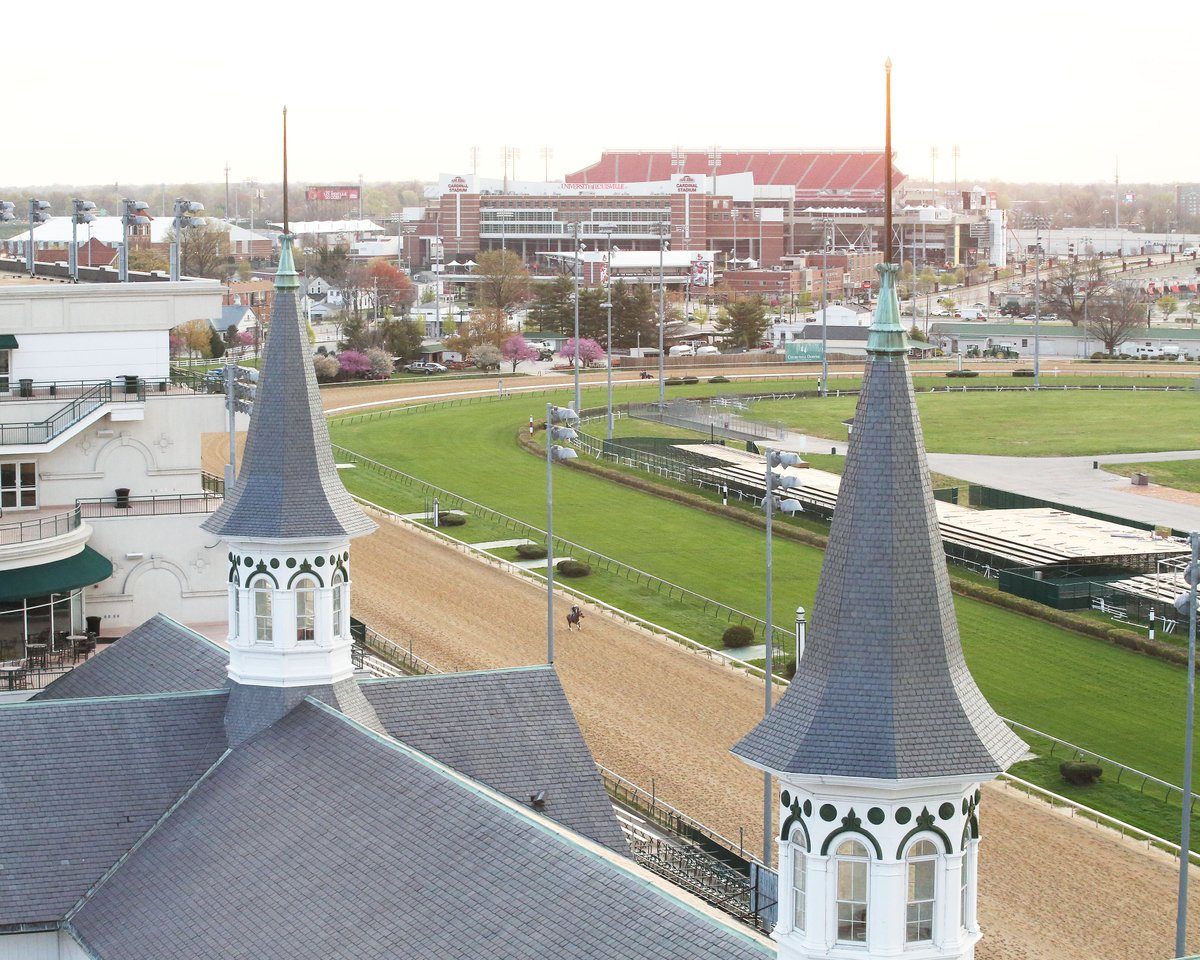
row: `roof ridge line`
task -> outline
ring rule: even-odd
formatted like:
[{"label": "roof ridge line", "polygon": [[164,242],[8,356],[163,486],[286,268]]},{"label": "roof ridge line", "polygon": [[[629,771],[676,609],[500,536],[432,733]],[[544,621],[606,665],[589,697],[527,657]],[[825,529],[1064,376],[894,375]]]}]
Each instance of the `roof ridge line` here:
[{"label": "roof ridge line", "polygon": [[234,750],[227,747],[218,757],[155,821],[105,872],[97,881],[90,886],[65,915],[62,922],[73,929],[73,919],[86,904],[128,860],[195,791]]},{"label": "roof ridge line", "polygon": [[177,699],[191,697],[225,695],[230,692],[226,687],[191,691],[172,691],[152,693],[120,695],[108,695],[89,697],[69,697],[42,700],[38,699],[0,703],[0,711],[30,706],[91,704],[111,702],[149,701]]},{"label": "roof ridge line", "polygon": [[185,631],[194,638],[200,640],[227,655],[229,654],[228,648],[224,647],[185,624],[164,613],[159,612],[155,616],[165,620]]},{"label": "roof ridge line", "polygon": [[774,944],[749,932],[705,903],[682,890],[677,890],[666,881],[636,863],[557,822],[538,814],[516,801],[394,737],[379,733],[333,707],[308,695],[304,700],[320,710],[360,731],[387,748],[436,771],[494,806],[516,814],[540,832],[574,846],[584,853],[619,868],[646,887],[674,900],[681,906],[700,917],[742,937],[755,945],[770,949]]},{"label": "roof ridge line", "polygon": [[490,668],[475,670],[463,670],[421,674],[408,674],[391,677],[386,676],[365,678],[358,680],[359,686],[400,681],[407,681],[434,678],[492,675],[532,672],[553,671],[552,664],[531,664],[508,667]]}]

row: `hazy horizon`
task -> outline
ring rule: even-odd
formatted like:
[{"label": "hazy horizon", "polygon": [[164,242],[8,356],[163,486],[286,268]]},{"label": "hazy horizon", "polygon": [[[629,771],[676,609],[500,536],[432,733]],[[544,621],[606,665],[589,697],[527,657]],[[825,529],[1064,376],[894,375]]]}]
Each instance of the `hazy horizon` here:
[{"label": "hazy horizon", "polygon": [[[953,177],[952,149],[959,146],[958,182],[1111,184],[1118,159],[1122,184],[1200,181],[1200,134],[1187,116],[1193,83],[1184,46],[1176,57],[1131,36],[1130,18],[1100,17],[1094,9],[1016,2],[989,18],[944,1],[892,6],[868,0],[855,15],[767,1],[735,21],[709,2],[662,8],[616,0],[594,13],[565,15],[561,6],[536,0],[501,8],[470,2],[418,24],[401,9],[340,8],[333,14],[311,2],[292,3],[281,16],[251,17],[243,6],[217,0],[203,10],[210,35],[177,9],[132,0],[118,19],[86,7],[73,15],[69,61],[54,42],[36,46],[25,39],[47,34],[45,18],[23,6],[7,12],[6,72],[16,79],[5,118],[8,149],[0,160],[0,183],[10,185],[221,183],[228,162],[232,181],[278,182],[280,108],[289,106],[290,177],[294,183],[430,180],[442,172],[471,172],[471,146],[479,147],[479,174],[500,177],[504,146],[519,148],[515,177],[540,180],[546,171],[540,148],[551,146],[550,179],[591,163],[605,148],[882,149],[884,59],[892,57],[894,143],[899,168],[916,180],[931,179],[930,147],[937,147],[936,180],[947,184]],[[1195,4],[1170,3],[1158,6],[1153,26],[1185,39],[1200,22]],[[65,122],[68,102],[85,109],[79,124]],[[92,80],[99,97],[82,100]]]}]

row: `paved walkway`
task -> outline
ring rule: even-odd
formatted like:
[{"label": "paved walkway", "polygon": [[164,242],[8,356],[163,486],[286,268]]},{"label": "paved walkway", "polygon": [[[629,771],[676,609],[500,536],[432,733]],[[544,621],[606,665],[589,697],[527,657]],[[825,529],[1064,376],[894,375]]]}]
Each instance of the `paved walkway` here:
[{"label": "paved walkway", "polygon": [[1087,457],[1050,457],[1028,458],[936,453],[928,454],[930,469],[948,476],[1017,493],[1148,523],[1168,525],[1180,530],[1200,529],[1200,506],[1159,497],[1143,488],[1134,492],[1129,478],[1092,468],[1094,460],[1102,464],[1173,460],[1200,459],[1200,450]]}]

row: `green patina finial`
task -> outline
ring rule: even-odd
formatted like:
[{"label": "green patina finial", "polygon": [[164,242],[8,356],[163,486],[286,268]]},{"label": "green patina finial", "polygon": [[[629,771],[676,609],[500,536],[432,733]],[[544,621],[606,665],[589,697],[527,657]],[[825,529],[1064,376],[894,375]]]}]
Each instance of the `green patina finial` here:
[{"label": "green patina finial", "polygon": [[298,275],[295,268],[292,250],[293,236],[285,233],[281,237],[281,248],[279,262],[275,278],[274,287],[278,290],[295,289],[299,287]]},{"label": "green patina finial", "polygon": [[868,338],[867,351],[873,354],[903,354],[907,352],[904,329],[900,321],[900,313],[894,278],[899,268],[896,264],[888,263],[876,264],[876,269],[880,276],[880,287],[877,305]]}]

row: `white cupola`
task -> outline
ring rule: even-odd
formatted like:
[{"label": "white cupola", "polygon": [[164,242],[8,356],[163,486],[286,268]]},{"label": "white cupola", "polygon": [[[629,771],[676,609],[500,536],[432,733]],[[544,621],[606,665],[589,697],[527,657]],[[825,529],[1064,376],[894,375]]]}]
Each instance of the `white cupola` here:
[{"label": "white cupola", "polygon": [[777,779],[779,790],[779,919],[773,932],[781,960],[904,957],[913,960],[970,960],[980,933],[975,913],[981,786],[1022,756],[1026,748],[991,708],[973,681],[963,657],[894,285],[895,264],[880,264],[881,294],[867,344],[867,365],[803,657],[789,689],[769,715],[734,747],[734,754]]}]

